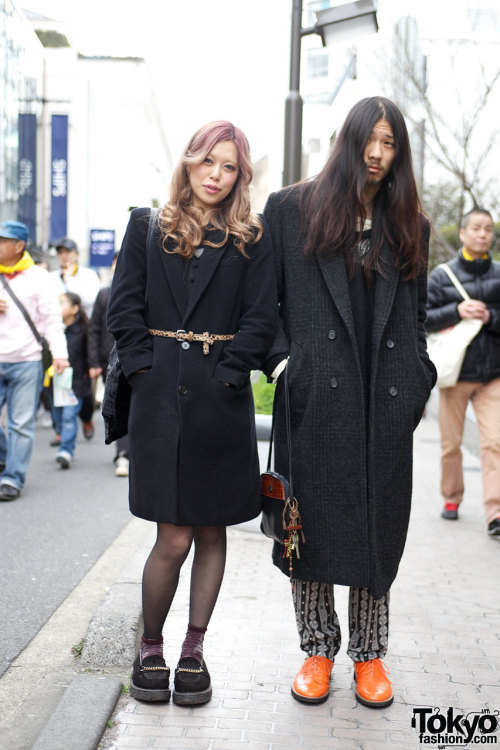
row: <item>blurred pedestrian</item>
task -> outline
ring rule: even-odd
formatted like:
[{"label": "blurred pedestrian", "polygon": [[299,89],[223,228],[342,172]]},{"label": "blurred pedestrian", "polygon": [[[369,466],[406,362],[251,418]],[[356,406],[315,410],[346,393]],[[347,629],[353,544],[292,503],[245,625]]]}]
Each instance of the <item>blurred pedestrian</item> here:
[{"label": "blurred pedestrian", "polygon": [[203,704],[211,698],[210,676],[203,655],[203,639],[222,583],[226,554],[226,526],[249,520],[260,514],[260,483],[250,371],[258,368],[276,332],[277,306],[270,240],[260,218],[250,212],[249,186],[252,176],[249,148],[243,132],[228,122],[220,121],[203,126],[191,139],[173,174],[169,200],[161,211],[151,242],[146,246],[149,210],[133,210],[113,278],[108,315],[109,330],[116,338],[120,362],[132,388],[129,422],[130,450],[130,506],[133,514],[157,523],[157,540],[143,570],[143,604],[144,632],[132,675],[131,695],[144,700],[169,700],[169,670],[163,658],[162,631],[176,590],[180,570],[194,541],[188,629],[175,674],[173,702],[186,705]]},{"label": "blurred pedestrian", "polygon": [[91,388],[87,355],[87,343],[88,319],[82,307],[80,297],[72,292],[66,292],[60,296],[60,303],[62,319],[65,326],[65,333],[67,341],[69,360],[73,373],[71,388],[72,392],[72,403],[62,406],[55,405],[56,388],[54,386],[54,395],[53,416],[56,434],[60,439],[56,460],[62,469],[69,469],[74,455],[78,426],[78,419],[83,398],[89,395]]},{"label": "blurred pedestrian", "polygon": [[[44,372],[44,378],[43,387],[40,396],[40,407],[37,413],[37,418],[42,415],[42,426],[46,428],[52,428],[53,424],[51,408],[51,381]],[[36,265],[46,270],[49,269],[47,253],[41,247],[37,246],[33,243],[29,243],[27,250]]]},{"label": "blurred pedestrian", "polygon": [[[292,592],[301,646],[307,657],[293,684],[292,695],[301,702],[320,703],[327,699],[333,663],[342,639],[335,607],[333,584],[349,585],[349,642],[347,652],[353,662],[356,700],[369,707],[384,707],[393,701],[392,686],[382,661],[388,648],[389,594],[405,544],[411,504],[413,432],[421,417],[437,373],[426,353],[425,318],[429,225],[421,210],[413,172],[408,134],[402,114],[393,102],[379,96],[360,100],[349,112],[324,168],[317,177],[270,195],[264,212],[273,238],[280,304],[281,329],[266,359],[265,372],[277,379],[275,447],[277,472],[287,475],[288,468],[282,371],[287,361],[290,396],[293,482],[306,540],[293,564]],[[274,544],[273,562],[288,576],[289,566],[281,545]]]},{"label": "blurred pedestrian", "polygon": [[[102,375],[104,383],[106,378],[108,358],[113,345],[114,339],[107,329],[106,318],[111,286],[101,288],[96,298],[88,332],[88,347],[89,373],[92,380]],[[114,460],[115,468],[115,476],[120,477],[129,477],[129,443],[128,434],[116,440],[116,451]],[[118,253],[115,253],[111,267],[111,273],[114,274]]]},{"label": "blurred pedestrian", "polygon": [[79,262],[79,250],[76,242],[68,237],[58,240],[55,244],[60,268],[50,273],[59,296],[68,290],[79,295],[83,309],[89,319],[92,313],[94,303],[100,288],[100,282],[97,273],[91,269],[84,266]]},{"label": "blurred pedestrian", "polygon": [[452,387],[439,389],[439,423],[441,439],[441,491],[444,501],[442,517],[449,520],[457,520],[459,507],[463,499],[464,487],[461,450],[467,405],[471,402],[476,415],[479,432],[482,472],[484,509],[488,534],[500,538],[500,263],[493,260],[490,252],[494,236],[494,226],[491,213],[483,208],[475,207],[463,217],[459,235],[462,246],[455,258],[448,264],[471,298],[465,301],[444,270],[436,267],[429,275],[427,320],[426,327],[429,332],[441,330],[455,325],[463,319],[477,318],[483,322],[481,330],[468,346],[457,384]]},{"label": "blurred pedestrian", "polygon": [[[79,296],[82,302],[82,308],[89,320],[91,316],[95,300],[100,288],[100,279],[94,270],[85,267],[79,263],[79,250],[77,244],[73,239],[66,237],[56,241],[55,245],[60,266],[59,270],[52,272],[51,277],[54,283],[57,294],[60,295],[67,291],[73,292]],[[89,441],[94,435],[93,414],[95,407],[92,391],[82,399],[80,415],[84,437]]]},{"label": "blurred pedestrian", "polygon": [[47,271],[36,266],[25,248],[30,233],[24,223],[16,221],[5,221],[0,224],[0,408],[7,404],[8,421],[6,434],[0,426],[0,501],[11,501],[18,498],[24,485],[33,447],[35,415],[38,407],[42,385],[42,346],[34,332],[33,328],[48,341],[52,353],[55,372],[60,373],[68,366],[67,350],[57,298],[53,292]]}]

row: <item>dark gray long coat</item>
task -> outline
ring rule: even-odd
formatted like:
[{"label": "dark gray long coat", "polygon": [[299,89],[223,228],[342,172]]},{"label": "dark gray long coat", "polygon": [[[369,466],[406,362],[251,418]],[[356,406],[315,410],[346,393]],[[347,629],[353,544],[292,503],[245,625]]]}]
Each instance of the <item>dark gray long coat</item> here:
[{"label": "dark gray long coat", "polygon": [[[206,248],[200,259],[188,263],[180,255],[165,253],[158,229],[146,253],[148,209],[134,209],[124,239],[113,281],[108,311],[108,327],[116,339],[121,365],[132,389],[129,423],[130,451],[130,507],[133,514],[151,521],[188,525],[230,525],[256,517],[260,511],[259,465],[256,445],[254,407],[249,379],[250,369],[260,369],[262,359],[277,331],[277,301],[270,238],[267,230],[260,241],[247,247],[248,259],[243,257],[230,240],[222,249]],[[237,334],[231,342],[216,342],[204,356],[201,343],[193,342],[185,348],[176,340],[150,335],[149,328],[172,331],[183,329],[196,333]]]},{"label": "dark gray long coat", "polygon": [[[385,277],[376,273],[368,414],[345,265],[342,257],[305,258],[300,238],[297,191],[283,191],[270,195],[265,212],[273,240],[282,328],[268,355],[264,369],[269,375],[278,361],[288,355],[293,447],[292,455],[294,492],[299,502],[306,542],[300,549],[302,558],[293,564],[294,578],[370,588],[376,599],[388,591],[396,575],[407,533],[412,493],[412,438],[435,380],[435,370],[427,355],[424,326],[427,289],[426,271],[410,282],[394,266],[393,256],[388,247],[383,247]],[[287,474],[282,377],[277,385],[276,470]],[[282,559],[283,547],[276,545],[272,556],[276,564],[288,575],[288,561]]]}]

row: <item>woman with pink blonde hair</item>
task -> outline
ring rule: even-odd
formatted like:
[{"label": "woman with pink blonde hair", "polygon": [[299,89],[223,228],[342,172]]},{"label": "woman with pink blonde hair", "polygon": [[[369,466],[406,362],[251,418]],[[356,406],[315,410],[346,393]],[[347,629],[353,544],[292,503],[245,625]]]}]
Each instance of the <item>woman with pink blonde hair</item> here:
[{"label": "woman with pink blonde hair", "polygon": [[251,213],[249,187],[253,175],[248,142],[242,131],[227,121],[216,121],[202,127],[192,136],[172,176],[169,200],[158,213],[146,208],[133,209],[115,270],[108,310],[108,328],[115,338],[121,365],[132,390],[128,426],[130,445],[129,502],[132,514],[157,524],[157,539],[144,568],[142,592],[144,631],[131,678],[131,695],[146,702],[170,700],[170,673],[163,656],[163,628],[176,591],[180,570],[193,546],[188,627],[175,674],[173,701],[184,706],[208,702],[213,689],[203,653],[203,640],[223,578],[226,553],[226,527],[256,518],[260,512],[260,483],[250,371],[259,368],[277,330],[277,300],[271,242],[263,218]]}]

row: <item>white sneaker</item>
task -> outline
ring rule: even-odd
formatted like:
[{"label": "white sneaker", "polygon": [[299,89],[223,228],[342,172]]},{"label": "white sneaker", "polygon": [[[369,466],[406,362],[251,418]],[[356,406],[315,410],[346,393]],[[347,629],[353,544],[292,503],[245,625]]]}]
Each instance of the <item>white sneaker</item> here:
[{"label": "white sneaker", "polygon": [[129,459],[124,456],[120,456],[116,459],[115,466],[115,476],[120,477],[129,477]]},{"label": "white sneaker", "polygon": [[59,464],[62,469],[69,469],[70,467],[72,456],[68,452],[64,451],[60,451],[56,456],[56,460]]}]

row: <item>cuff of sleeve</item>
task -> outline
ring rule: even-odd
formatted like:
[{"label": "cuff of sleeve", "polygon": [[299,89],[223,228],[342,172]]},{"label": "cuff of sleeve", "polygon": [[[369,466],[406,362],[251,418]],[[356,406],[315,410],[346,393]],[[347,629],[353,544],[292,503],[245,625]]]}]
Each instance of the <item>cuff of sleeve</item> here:
[{"label": "cuff of sleeve", "polygon": [[287,358],[288,352],[284,351],[273,356],[266,360],[262,368],[263,371],[267,377],[269,383],[273,382],[272,375],[275,369],[283,360]]},{"label": "cuff of sleeve", "polygon": [[276,383],[280,375],[284,370],[287,364],[289,358],[285,358],[287,359],[284,359],[275,367],[270,376],[271,382]]},{"label": "cuff of sleeve", "polygon": [[237,389],[239,389],[246,385],[249,381],[249,373],[235,371],[231,368],[227,367],[221,362],[215,369],[213,375],[214,379],[221,383],[227,383]]},{"label": "cuff of sleeve", "polygon": [[151,369],[152,365],[152,352],[145,352],[141,354],[131,355],[119,353],[119,358],[122,369],[127,379],[136,371],[146,369]]}]

